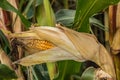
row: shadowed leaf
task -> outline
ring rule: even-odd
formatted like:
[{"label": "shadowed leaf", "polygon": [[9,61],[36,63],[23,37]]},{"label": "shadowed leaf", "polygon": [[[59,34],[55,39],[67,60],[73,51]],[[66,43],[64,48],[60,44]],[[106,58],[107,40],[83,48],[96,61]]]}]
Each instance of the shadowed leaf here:
[{"label": "shadowed leaf", "polygon": [[0,78],[5,79],[9,80],[8,79],[10,80],[11,79],[16,79],[17,77],[14,71],[13,71],[5,65],[4,64],[0,64]]},{"label": "shadowed leaf", "polygon": [[5,52],[8,53],[10,52],[10,47],[8,39],[6,37],[2,31],[0,29],[0,45]]},{"label": "shadowed leaf", "polygon": [[26,19],[25,18],[20,12],[16,9],[6,0],[0,0],[0,2],[3,4],[0,4],[0,7],[5,10],[14,12],[20,16],[20,18],[24,24],[26,28],[29,28],[31,25],[31,23]]}]

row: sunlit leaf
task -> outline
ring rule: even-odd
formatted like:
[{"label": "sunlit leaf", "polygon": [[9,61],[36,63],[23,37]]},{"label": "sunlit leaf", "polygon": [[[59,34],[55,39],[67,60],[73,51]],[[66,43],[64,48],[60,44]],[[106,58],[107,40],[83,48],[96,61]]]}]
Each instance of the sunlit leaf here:
[{"label": "sunlit leaf", "polygon": [[118,3],[120,0],[77,0],[77,7],[74,21],[74,25],[73,28],[79,31],[85,32],[89,32],[89,25],[90,27],[89,22],[89,18],[94,14],[106,8],[110,5],[112,5]]},{"label": "sunlit leaf", "polygon": [[[57,23],[63,24],[64,25],[68,27],[71,27],[73,25],[75,14],[75,10],[72,10],[63,9],[59,10],[56,14],[56,19]],[[105,26],[100,22],[101,21],[93,17],[90,17],[89,20],[91,25],[95,25],[94,26],[106,31],[107,31],[109,30],[105,29]]]},{"label": "sunlit leaf", "polygon": [[54,26],[55,24],[55,17],[52,9],[50,4],[48,0],[43,0],[43,3],[39,5],[37,9],[36,16],[37,22],[38,24],[44,26],[42,25],[50,26]]}]

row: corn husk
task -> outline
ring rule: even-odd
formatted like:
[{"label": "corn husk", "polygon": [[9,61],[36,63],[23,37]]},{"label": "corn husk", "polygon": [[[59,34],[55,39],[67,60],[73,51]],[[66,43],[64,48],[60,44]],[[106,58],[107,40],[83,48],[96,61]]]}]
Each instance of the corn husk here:
[{"label": "corn husk", "polygon": [[114,54],[116,54],[120,53],[120,30],[119,28],[116,32],[116,33],[113,39],[112,45],[111,46],[113,55]]},{"label": "corn husk", "polygon": [[[80,33],[70,29],[63,27],[60,26],[56,27],[49,27],[45,26],[43,27],[39,27],[31,28],[30,31],[28,31],[20,33],[10,34],[10,36],[14,38],[15,36],[18,40],[18,41],[22,42],[25,47],[27,46],[27,42],[29,39],[33,39],[46,40],[54,44],[56,46],[44,51],[40,51],[36,52],[33,54],[25,57],[15,62],[16,63],[26,66],[30,66],[31,65],[44,63],[49,62],[53,62],[63,60],[73,60],[81,62],[88,60],[92,61],[99,65],[103,70],[109,74],[115,79],[115,72],[113,63],[112,59],[110,55],[107,51],[97,40],[93,35],[85,33]],[[29,53],[29,50],[26,51]]]},{"label": "corn husk", "polygon": [[0,58],[1,64],[5,64],[6,65],[12,70],[14,70],[13,67],[12,62],[6,54],[2,49],[1,47],[0,49]]},{"label": "corn husk", "polygon": [[[21,21],[19,17],[16,13],[12,12],[10,13],[12,21],[13,32],[21,32],[22,28],[21,30]],[[15,0],[7,0],[9,3],[17,9],[18,9],[17,6],[17,1]]]}]

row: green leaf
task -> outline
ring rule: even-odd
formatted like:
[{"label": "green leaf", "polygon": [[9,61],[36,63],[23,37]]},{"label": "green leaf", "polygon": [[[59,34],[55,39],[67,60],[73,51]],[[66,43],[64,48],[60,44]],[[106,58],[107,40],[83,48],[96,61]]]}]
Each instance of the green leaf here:
[{"label": "green leaf", "polygon": [[32,70],[34,78],[36,79],[34,80],[50,80],[49,74],[48,73],[46,64],[39,64],[41,65],[37,65],[33,66],[33,70]]},{"label": "green leaf", "polygon": [[1,30],[0,31],[0,44],[1,48],[5,51],[5,53],[9,54],[10,50],[10,47],[9,42],[7,38]]},{"label": "green leaf", "polygon": [[35,12],[34,8],[35,9],[33,5],[29,8],[29,9],[27,13],[26,14],[27,19],[30,19],[34,17]]},{"label": "green leaf", "polygon": [[1,4],[0,2],[0,7],[5,10],[8,11],[14,12],[18,15],[19,15],[21,20],[24,24],[26,28],[29,28],[31,25],[31,23],[26,19],[25,18],[20,12],[16,9],[6,0],[0,0]]},{"label": "green leaf", "polygon": [[96,68],[90,67],[86,69],[83,73],[80,79],[81,80],[95,80],[95,69]]},{"label": "green leaf", "polygon": [[63,9],[62,9],[57,12],[56,13],[56,19],[57,23],[60,23],[66,26],[72,26],[73,20],[74,22],[75,10]]},{"label": "green leaf", "polygon": [[38,5],[42,4],[43,0],[36,0],[35,6],[40,6]]},{"label": "green leaf", "polygon": [[27,4],[23,13],[23,14],[27,16],[28,20],[29,19],[32,17],[33,17],[34,11],[34,6],[31,5],[34,3],[34,0],[29,0],[28,4]]},{"label": "green leaf", "polygon": [[55,79],[53,80],[70,80],[70,77],[75,74],[79,73],[81,65],[81,63],[70,60],[65,60],[67,61],[61,61],[57,62],[58,64],[58,72],[59,72]]},{"label": "green leaf", "polygon": [[[56,19],[57,23],[60,23],[68,27],[71,27],[73,23],[75,14],[75,10],[63,9],[59,10],[56,14]],[[96,27],[97,27],[103,30],[108,31],[106,28],[105,30],[105,26],[100,22],[101,21],[93,17],[89,17],[91,18],[88,20],[90,20],[90,24],[95,26]],[[98,15],[98,14],[97,13],[97,15]]]},{"label": "green leaf", "polygon": [[42,26],[55,26],[55,17],[53,11],[49,2],[49,0],[43,0],[43,4],[39,5],[37,9],[36,15],[37,21],[38,24]]},{"label": "green leaf", "polygon": [[73,26],[77,31],[88,32],[89,32],[89,18],[94,14],[106,8],[111,5],[118,3],[120,0],[77,0],[77,6],[74,22],[74,26]]},{"label": "green leaf", "polygon": [[7,79],[5,80],[16,79],[17,77],[17,76],[13,70],[12,70],[7,66],[3,64],[0,64],[0,78],[4,80]]},{"label": "green leaf", "polygon": [[[43,0],[29,0],[23,12],[23,14],[27,17],[25,18],[30,19],[34,17],[35,17],[35,13],[37,6],[38,6],[43,3]],[[20,2],[22,3],[22,1]],[[25,1],[24,2],[25,4]],[[23,6],[24,5],[22,5],[22,6]],[[21,7],[20,6],[20,8],[21,8]]]},{"label": "green leaf", "polygon": [[37,23],[38,24],[42,26],[45,26],[49,24],[45,22],[47,22],[47,18],[44,7],[43,8],[43,4],[39,5],[36,11],[36,15]]},{"label": "green leaf", "polygon": [[[90,24],[95,26],[96,27],[97,27],[105,31],[108,31],[108,29],[103,25],[101,21],[93,17],[91,17],[90,20]],[[106,28],[106,29],[105,30],[105,28]]]}]

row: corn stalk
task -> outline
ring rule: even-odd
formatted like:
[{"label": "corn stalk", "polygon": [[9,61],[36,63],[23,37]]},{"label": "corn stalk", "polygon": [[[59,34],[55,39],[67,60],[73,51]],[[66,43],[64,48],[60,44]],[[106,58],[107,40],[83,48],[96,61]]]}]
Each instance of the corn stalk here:
[{"label": "corn stalk", "polygon": [[120,23],[119,25],[120,21],[119,19],[120,17],[120,13],[119,15],[120,11],[120,2],[118,5],[114,6],[110,6],[109,9],[109,40],[111,48],[111,53],[113,56],[115,66],[117,78],[117,80],[120,80],[120,75],[119,77],[120,73]]}]

